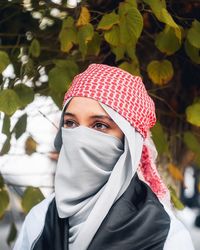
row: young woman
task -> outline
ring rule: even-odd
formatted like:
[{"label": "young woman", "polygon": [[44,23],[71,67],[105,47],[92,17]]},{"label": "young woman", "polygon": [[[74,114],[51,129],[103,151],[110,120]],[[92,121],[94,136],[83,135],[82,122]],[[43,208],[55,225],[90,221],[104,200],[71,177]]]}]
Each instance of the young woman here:
[{"label": "young woman", "polygon": [[31,210],[26,218],[15,246],[15,250],[41,249],[56,250],[122,250],[193,250],[192,243],[188,232],[173,214],[170,204],[169,192],[159,176],[154,163],[156,156],[156,149],[149,135],[149,130],[156,122],[154,103],[149,96],[140,77],[132,75],[118,68],[99,64],[91,64],[87,70],[75,77],[70,88],[65,96],[60,128],[55,141],[56,149],[60,151],[55,179],[55,194],[53,194]]}]

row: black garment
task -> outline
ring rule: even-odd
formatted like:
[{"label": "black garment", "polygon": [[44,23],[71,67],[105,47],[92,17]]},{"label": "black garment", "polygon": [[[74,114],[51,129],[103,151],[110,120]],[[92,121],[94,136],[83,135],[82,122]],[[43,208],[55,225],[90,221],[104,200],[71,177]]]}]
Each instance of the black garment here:
[{"label": "black garment", "polygon": [[[135,175],[126,191],[112,207],[98,230],[88,248],[88,250],[162,250],[168,234],[170,226],[170,218],[157,198],[150,188]],[[33,248],[35,250],[68,250],[68,219],[60,219],[58,216],[55,202],[55,198],[50,205],[46,216],[44,229],[40,237]]]}]

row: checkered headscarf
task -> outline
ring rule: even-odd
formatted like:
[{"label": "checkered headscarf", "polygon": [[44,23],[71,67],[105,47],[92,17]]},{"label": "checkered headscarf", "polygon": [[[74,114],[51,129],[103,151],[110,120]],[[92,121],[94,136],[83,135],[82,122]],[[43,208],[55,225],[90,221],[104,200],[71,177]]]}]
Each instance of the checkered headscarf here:
[{"label": "checkered headscarf", "polygon": [[147,92],[141,78],[138,76],[134,76],[123,70],[118,68],[105,65],[101,64],[91,64],[84,72],[80,74],[75,77],[70,88],[66,94],[64,99],[64,103],[69,97],[79,96],[92,98],[105,104],[110,107],[121,115],[139,132],[146,138],[147,132],[156,122],[155,109],[154,103],[147,93]]}]

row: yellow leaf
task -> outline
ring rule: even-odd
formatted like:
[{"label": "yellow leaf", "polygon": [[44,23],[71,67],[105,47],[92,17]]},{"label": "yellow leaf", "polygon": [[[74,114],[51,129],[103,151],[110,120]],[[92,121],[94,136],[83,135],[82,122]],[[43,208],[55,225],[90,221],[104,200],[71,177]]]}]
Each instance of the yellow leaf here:
[{"label": "yellow leaf", "polygon": [[60,35],[59,33],[60,47],[61,51],[65,52],[69,52],[73,46],[73,42],[74,44],[76,40],[76,33],[73,29],[67,28],[69,29],[65,29],[61,30]]},{"label": "yellow leaf", "polygon": [[61,46],[61,51],[64,52],[69,52],[73,46],[73,43],[71,42],[69,42],[67,43],[64,44],[63,42]]},{"label": "yellow leaf", "polygon": [[30,155],[34,153],[35,152],[36,152],[37,143],[33,138],[29,136],[26,141],[25,144],[25,148],[26,154]]},{"label": "yellow leaf", "polygon": [[169,82],[172,78],[174,74],[173,66],[169,60],[164,60],[160,61],[154,60],[150,62],[147,67],[147,70],[149,78],[151,79],[154,84],[161,85],[161,86]]},{"label": "yellow leaf", "polygon": [[119,68],[120,68],[126,71],[135,76],[136,75],[140,76],[139,62],[136,57],[135,60],[130,63],[126,62],[121,63],[119,66]]},{"label": "yellow leaf", "polygon": [[195,153],[194,162],[199,168],[200,166],[200,144],[196,136],[192,133],[189,131],[185,131],[187,132],[184,132],[183,140],[187,147],[189,149],[193,152]]},{"label": "yellow leaf", "polygon": [[91,16],[89,11],[84,5],[81,9],[80,15],[77,21],[76,26],[79,26],[77,27],[82,26],[88,24],[90,22]]},{"label": "yellow leaf", "polygon": [[38,57],[39,57],[41,51],[41,47],[39,41],[37,39],[33,39],[33,41],[31,43],[29,50],[29,52],[32,56],[37,58]]},{"label": "yellow leaf", "polygon": [[186,112],[187,121],[192,124],[196,126],[200,127],[200,102],[196,103],[195,103],[187,107]]},{"label": "yellow leaf", "polygon": [[3,217],[9,204],[9,196],[7,190],[4,188],[0,188],[0,202],[1,200],[0,205],[0,219]]},{"label": "yellow leaf", "polygon": [[9,64],[10,62],[10,60],[7,53],[4,51],[0,51],[0,73],[2,73],[6,68]]},{"label": "yellow leaf", "polygon": [[171,162],[168,166],[168,170],[170,174],[174,179],[182,182],[183,180],[183,175],[179,168],[173,164]]},{"label": "yellow leaf", "polygon": [[184,209],[184,206],[180,199],[178,197],[175,190],[172,186],[167,187],[169,188],[171,200],[173,204],[176,209],[180,210]]}]

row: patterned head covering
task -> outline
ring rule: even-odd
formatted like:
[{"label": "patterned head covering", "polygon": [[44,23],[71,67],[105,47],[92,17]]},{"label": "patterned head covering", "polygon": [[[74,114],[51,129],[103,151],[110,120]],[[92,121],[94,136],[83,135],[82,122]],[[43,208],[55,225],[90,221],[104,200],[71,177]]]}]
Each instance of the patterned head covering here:
[{"label": "patterned head covering", "polygon": [[148,94],[143,83],[141,78],[138,76],[134,76],[123,70],[122,69],[101,64],[91,64],[84,72],[80,74],[75,77],[70,88],[66,94],[64,99],[64,103],[70,97],[80,96],[83,97],[88,97],[94,99],[103,103],[110,107],[122,116],[145,138],[147,137],[147,133],[150,128],[154,125],[156,121],[155,108],[154,103]]},{"label": "patterned head covering", "polygon": [[150,128],[153,127],[156,122],[155,106],[153,101],[148,94],[142,81],[141,77],[132,75],[129,73],[119,68],[101,64],[91,64],[86,70],[75,77],[72,82],[71,86],[65,95],[64,99],[64,103],[72,97],[88,97],[100,102],[110,107],[128,121],[143,137],[145,139],[142,152],[141,160],[137,171],[140,178],[150,186],[152,190],[160,200],[164,200],[165,203],[169,205],[169,191],[161,179],[157,170],[155,162],[157,152],[154,144],[150,137]]}]

